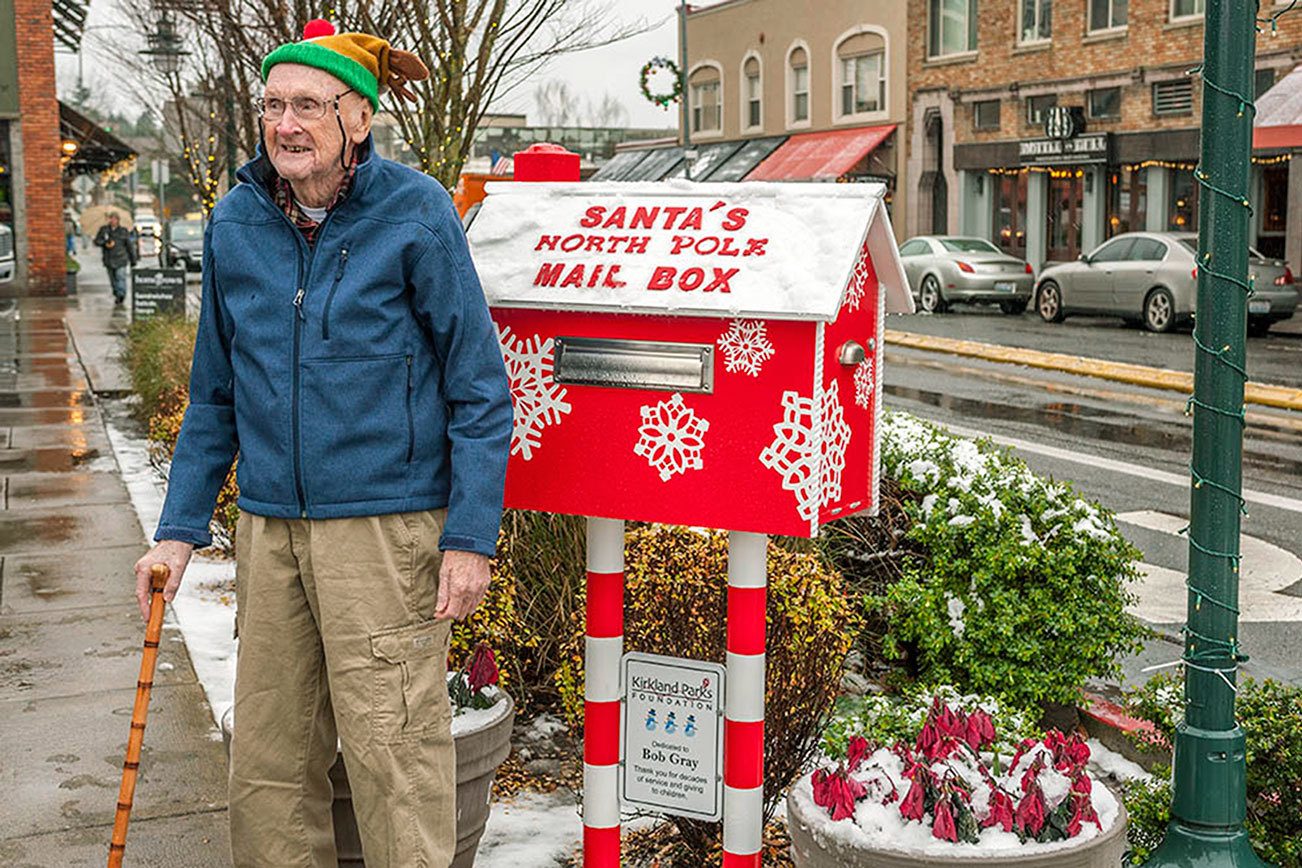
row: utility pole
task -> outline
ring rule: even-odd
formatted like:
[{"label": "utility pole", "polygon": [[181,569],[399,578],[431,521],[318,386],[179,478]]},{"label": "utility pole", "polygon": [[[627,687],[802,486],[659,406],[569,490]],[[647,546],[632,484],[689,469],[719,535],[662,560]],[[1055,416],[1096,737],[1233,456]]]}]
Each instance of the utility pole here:
[{"label": "utility pole", "polygon": [[1147,863],[1148,868],[1253,868],[1266,865],[1252,850],[1243,824],[1246,816],[1245,738],[1234,714],[1237,666],[1244,658],[1238,643],[1238,608],[1242,459],[1246,341],[1248,235],[1257,4],[1236,0],[1206,0],[1200,164],[1196,176],[1201,188],[1195,342],[1194,393],[1188,405],[1193,417],[1187,620],[1185,630],[1185,717],[1175,736],[1172,818],[1164,841]]},{"label": "utility pole", "polygon": [[694,154],[691,143],[689,92],[688,79],[687,20],[688,8],[686,0],[681,0],[679,11],[679,31],[680,40],[679,63],[679,77],[681,117],[681,126],[683,133],[684,158],[686,162],[686,178],[691,181],[691,170]]}]

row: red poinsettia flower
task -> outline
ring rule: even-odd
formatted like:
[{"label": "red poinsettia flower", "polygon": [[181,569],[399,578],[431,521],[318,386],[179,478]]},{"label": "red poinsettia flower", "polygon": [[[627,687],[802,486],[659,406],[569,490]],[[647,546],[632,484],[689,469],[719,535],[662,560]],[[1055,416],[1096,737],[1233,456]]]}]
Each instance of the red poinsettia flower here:
[{"label": "red poinsettia flower", "polygon": [[1023,793],[1029,792],[1030,788],[1037,785],[1037,780],[1039,775],[1046,766],[1044,755],[1041,754],[1036,756],[1023,774],[1020,783]]},{"label": "red poinsettia flower", "polygon": [[870,744],[867,739],[860,736],[854,736],[849,739],[847,754],[847,758],[848,766],[850,771],[855,771],[864,760],[873,752]]},{"label": "red poinsettia flower", "polygon": [[855,801],[866,796],[867,792],[864,784],[850,777],[847,771],[839,765],[836,770],[829,772],[824,769],[816,770],[812,778],[812,785],[815,803],[829,811],[834,821],[853,817]]},{"label": "red poinsettia flower", "polygon": [[484,643],[480,643],[474,650],[467,664],[467,681],[471,692],[476,693],[484,687],[497,684],[499,679],[499,673],[492,650]]},{"label": "red poinsettia flower", "polygon": [[1092,782],[1088,774],[1081,770],[1073,780],[1070,792],[1074,795],[1089,797],[1092,791]]},{"label": "red poinsettia flower", "polygon": [[996,789],[991,792],[989,803],[989,814],[982,823],[983,827],[987,828],[998,825],[1006,832],[1012,832],[1014,825],[1014,819],[1015,807],[1011,796],[1003,790]]},{"label": "red poinsettia flower", "polygon": [[1088,795],[1082,795],[1076,792],[1073,786],[1072,804],[1073,812],[1066,831],[1068,837],[1074,837],[1080,833],[1084,823],[1089,821],[1101,829],[1101,823]]},{"label": "red poinsettia flower", "polygon": [[1036,739],[1028,737],[1020,742],[1008,767],[1010,769],[1015,769],[1023,755],[1030,749],[1038,744]]},{"label": "red poinsettia flower", "polygon": [[967,720],[965,738],[968,745],[974,750],[978,750],[992,743],[996,737],[992,719],[985,711],[978,709],[968,715]]},{"label": "red poinsettia flower", "polygon": [[925,809],[925,794],[926,786],[922,775],[914,776],[909,789],[900,805],[900,812],[903,819],[922,821]]},{"label": "red poinsettia flower", "polygon": [[934,811],[934,818],[932,828],[932,834],[935,838],[952,842],[957,842],[957,830],[949,798],[947,794],[937,802]]},{"label": "red poinsettia flower", "polygon": [[1063,745],[1063,754],[1073,767],[1082,767],[1089,761],[1091,753],[1088,745],[1078,734],[1074,733]]},{"label": "red poinsettia flower", "polygon": [[941,737],[934,722],[929,718],[920,731],[916,743],[916,750],[930,761],[935,761]]},{"label": "red poinsettia flower", "polygon": [[1029,789],[1016,809],[1015,818],[1015,825],[1019,831],[1031,837],[1037,837],[1044,826],[1047,812],[1043,792],[1037,781],[1031,780]]}]

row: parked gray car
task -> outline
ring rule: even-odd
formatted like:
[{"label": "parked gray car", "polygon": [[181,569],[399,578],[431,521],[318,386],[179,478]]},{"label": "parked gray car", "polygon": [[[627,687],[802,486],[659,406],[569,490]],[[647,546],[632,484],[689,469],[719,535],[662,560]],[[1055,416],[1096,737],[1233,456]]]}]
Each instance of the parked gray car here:
[{"label": "parked gray car", "polygon": [[11,282],[14,278],[16,270],[16,260],[12,229],[7,225],[0,223],[0,284]]},{"label": "parked gray car", "polygon": [[899,248],[903,266],[919,308],[932,313],[944,312],[952,302],[995,303],[1007,314],[1020,314],[1027,308],[1033,292],[1034,273],[1029,263],[1005,253],[985,239],[953,236],[918,236],[908,240]]},{"label": "parked gray car", "polygon": [[[1139,323],[1152,332],[1165,332],[1191,319],[1195,309],[1197,276],[1197,234],[1168,232],[1121,233],[1075,261],[1045,267],[1036,286],[1036,306],[1042,320],[1059,323],[1066,315],[1082,313],[1120,316],[1128,322]],[[1255,291],[1248,301],[1248,333],[1263,335],[1273,323],[1292,317],[1299,298],[1292,273],[1283,261],[1268,258],[1249,248],[1249,272]]]}]

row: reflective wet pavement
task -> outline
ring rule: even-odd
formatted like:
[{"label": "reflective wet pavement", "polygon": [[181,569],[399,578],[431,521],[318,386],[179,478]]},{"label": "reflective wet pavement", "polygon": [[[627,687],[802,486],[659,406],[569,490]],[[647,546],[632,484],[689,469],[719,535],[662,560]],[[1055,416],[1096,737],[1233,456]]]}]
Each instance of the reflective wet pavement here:
[{"label": "reflective wet pavement", "polygon": [[[81,294],[71,299],[0,301],[0,734],[0,784],[0,866],[102,865],[106,858],[142,649],[143,629],[134,600],[132,567],[146,544],[105,432],[95,393],[119,394],[130,386],[117,360],[126,314],[113,308],[101,267],[92,262],[82,271]],[[180,633],[171,625],[164,630],[127,847],[129,865],[229,866],[225,810],[225,755]]]}]

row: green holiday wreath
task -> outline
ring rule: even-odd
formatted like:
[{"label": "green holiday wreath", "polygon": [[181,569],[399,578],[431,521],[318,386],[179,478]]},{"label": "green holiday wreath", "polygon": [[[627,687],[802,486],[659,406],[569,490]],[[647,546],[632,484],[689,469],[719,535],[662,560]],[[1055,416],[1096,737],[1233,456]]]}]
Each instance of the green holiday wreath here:
[{"label": "green holiday wreath", "polygon": [[[640,88],[643,95],[646,99],[663,109],[667,109],[669,105],[679,100],[682,92],[681,74],[678,65],[671,59],[661,56],[657,56],[648,61],[641,69],[640,78]],[[671,73],[672,79],[672,90],[667,93],[652,93],[649,88],[648,81],[651,74],[658,69],[663,69]]]}]

